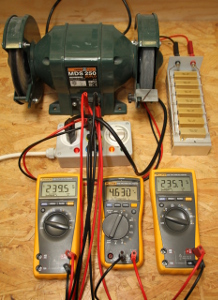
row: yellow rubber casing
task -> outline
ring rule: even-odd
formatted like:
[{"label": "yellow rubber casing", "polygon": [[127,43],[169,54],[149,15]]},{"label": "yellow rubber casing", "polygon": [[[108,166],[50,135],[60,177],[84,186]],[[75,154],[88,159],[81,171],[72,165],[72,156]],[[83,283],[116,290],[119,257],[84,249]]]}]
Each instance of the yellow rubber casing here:
[{"label": "yellow rubber casing", "polygon": [[66,278],[66,274],[58,274],[54,273],[50,274],[41,274],[37,272],[36,268],[39,263],[39,262],[36,257],[40,250],[39,243],[38,220],[38,214],[39,196],[40,184],[41,180],[52,180],[52,178],[77,178],[77,202],[76,219],[73,236],[71,249],[67,249],[65,250],[69,250],[74,253],[75,253],[77,258],[74,261],[74,272],[75,274],[78,259],[80,251],[80,219],[81,221],[80,214],[80,175],[78,174],[55,173],[53,174],[47,174],[39,175],[37,179],[36,186],[36,204],[35,208],[36,208],[35,231],[34,257],[33,262],[33,269],[34,275],[36,278],[43,279],[62,279]]},{"label": "yellow rubber casing", "polygon": [[[192,272],[192,268],[167,268],[161,263],[164,259],[164,254],[159,250],[163,248],[163,243],[160,228],[159,221],[159,217],[157,211],[156,191],[155,182],[155,178],[158,176],[167,176],[167,174],[176,173],[178,174],[183,173],[191,173],[193,184],[194,193],[195,201],[195,243],[194,241],[195,247],[200,246],[200,241],[198,221],[198,217],[197,194],[197,185],[196,178],[194,170],[184,169],[161,169],[157,170],[152,170],[150,173],[149,180],[151,200],[153,212],[154,229],[155,237],[156,258],[157,262],[157,266],[159,273],[164,274],[188,274]],[[173,240],[173,235],[172,238]]]}]

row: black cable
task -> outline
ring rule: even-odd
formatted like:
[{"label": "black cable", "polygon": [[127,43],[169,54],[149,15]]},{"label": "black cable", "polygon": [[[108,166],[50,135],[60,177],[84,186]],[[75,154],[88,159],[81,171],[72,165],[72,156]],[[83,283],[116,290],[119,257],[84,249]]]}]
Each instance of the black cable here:
[{"label": "black cable", "polygon": [[[156,133],[154,129],[152,120],[150,115],[146,110],[147,114],[151,128],[154,136],[157,143],[158,145],[158,139]],[[158,155],[158,159],[157,162],[155,166],[155,169],[157,169],[160,163],[161,155],[161,148]],[[149,179],[149,176],[148,175],[147,177],[142,179],[145,181]]]},{"label": "black cable", "polygon": [[202,261],[203,263],[200,271],[195,281],[191,287],[189,291],[185,297],[184,300],[187,300],[193,291],[200,279],[203,273],[204,269],[205,266],[203,261]]},{"label": "black cable", "polygon": [[[97,157],[97,150],[96,137],[95,124],[95,120],[96,112],[95,110],[98,98],[98,97],[97,93],[94,93],[93,98],[92,108],[93,114],[92,123],[93,127],[91,139],[91,148],[93,145],[94,149],[94,158],[93,175],[91,184],[92,190],[92,197],[93,199],[94,192],[95,176]],[[90,285],[92,300],[94,300],[94,290],[93,285],[92,266],[92,262],[91,255],[90,253],[89,266],[90,281]],[[91,236],[91,221],[90,219],[89,230],[89,244],[90,246]],[[92,159],[92,150],[91,152],[91,161]]]},{"label": "black cable", "polygon": [[69,280],[70,272],[67,272],[66,283],[66,287],[65,300],[68,300],[68,296],[69,284]]},{"label": "black cable", "polygon": [[62,0],[57,0],[54,5],[53,5],[51,9],[47,20],[45,34],[47,34],[48,33],[50,21],[54,11],[57,6],[61,1]]},{"label": "black cable", "polygon": [[129,30],[131,26],[132,19],[130,10],[128,4],[126,0],[122,0],[124,5],[125,5],[128,15],[129,21],[128,20],[128,25],[126,29],[123,33],[123,35],[127,35],[126,34]]},{"label": "black cable", "polygon": [[[89,267],[90,281],[90,285],[92,300],[94,300],[94,292],[93,283],[92,268],[92,261],[91,254],[90,252]],[[89,244],[90,246],[91,236],[91,231],[90,229],[89,231]],[[90,224],[90,228],[91,230],[91,225]]]},{"label": "black cable", "polygon": [[[133,160],[125,146],[117,134],[111,126],[101,118],[95,117],[95,120],[101,123],[114,137],[116,141],[119,145],[122,150],[126,156],[136,175],[138,176],[142,176],[149,172],[149,171],[153,165],[160,151],[163,140],[165,134],[167,122],[167,110],[164,104],[161,99],[158,99],[159,103],[162,107],[164,112],[164,119],[160,137],[155,153],[149,164],[144,171],[140,172],[138,170]],[[80,115],[76,115],[75,117],[74,115],[75,120],[81,117]],[[86,115],[85,117],[87,118],[90,117]]]},{"label": "black cable", "polygon": [[49,140],[58,136],[68,133],[78,130],[79,130],[82,128],[80,127],[77,128],[69,130],[66,133],[65,131],[63,132],[58,133],[52,136],[47,136],[49,137],[44,138],[33,143],[26,147],[21,154],[18,160],[18,165],[20,170],[24,175],[33,180],[36,181],[36,178],[31,177],[30,175],[25,172],[22,168],[21,163],[22,158],[25,152],[32,148],[41,143]]},{"label": "black cable", "polygon": [[[167,121],[167,111],[165,106],[161,99],[158,99],[159,102],[163,109],[164,113],[164,119],[161,133],[159,141],[154,155],[152,159],[149,164],[144,171],[140,172],[138,170],[133,160],[125,146],[122,142],[117,134],[111,126],[101,118],[95,117],[95,120],[99,122],[109,130],[110,132],[114,137],[119,145],[126,156],[134,171],[137,176],[142,176],[147,173],[150,170],[154,163],[160,151],[161,146],[162,144],[166,129]],[[24,174],[25,175],[30,178],[34,180],[36,180],[27,174],[21,167],[21,160],[24,153],[30,148],[42,142],[57,136],[61,134],[65,134],[65,131],[64,133],[60,133],[55,135],[51,137],[48,137],[30,145],[23,151],[19,159],[19,167]],[[82,116],[78,115],[77,115],[73,117],[73,120],[76,120]],[[87,118],[91,117],[86,115],[85,117]],[[80,128],[76,128],[75,130],[82,129]]]},{"label": "black cable", "polygon": [[174,45],[175,41],[171,38],[167,36],[162,35],[158,37],[161,38],[162,38],[170,40]]},{"label": "black cable", "polygon": [[[96,145],[95,122],[95,109],[94,109],[97,99],[96,95],[94,93],[93,98],[93,114],[92,119],[90,116],[87,117],[89,122],[92,120],[92,123],[90,127],[90,136],[88,141],[87,152],[86,170],[87,174],[87,199],[88,205],[85,220],[85,226],[83,236],[83,247],[80,254],[77,266],[74,282],[73,287],[71,291],[70,300],[72,297],[75,289],[76,287],[75,299],[77,300],[78,298],[79,286],[79,280],[81,272],[82,262],[87,236],[90,230],[90,219],[92,207],[94,192],[94,187],[96,168],[97,158]],[[93,169],[92,166],[92,150],[94,151],[93,164]],[[93,288],[91,288],[92,298],[93,299],[94,299],[94,295]],[[90,271],[90,280],[92,280],[92,275]],[[75,118],[77,117],[79,116],[75,116]],[[89,265],[91,264],[89,261]]]},{"label": "black cable", "polygon": [[164,113],[164,118],[163,125],[159,141],[154,155],[152,159],[149,164],[144,171],[140,172],[138,170],[128,151],[125,146],[122,142],[117,134],[110,125],[103,120],[103,119],[95,117],[97,118],[94,118],[98,121],[108,129],[114,137],[124,153],[129,161],[134,170],[135,174],[138,176],[142,176],[147,173],[150,170],[156,159],[160,150],[162,144],[166,129],[167,121],[167,111],[165,106],[161,99],[158,99],[159,102],[163,109]]},{"label": "black cable", "polygon": [[173,50],[174,56],[180,56],[179,51],[179,47],[178,42],[174,41],[171,37],[167,36],[165,36],[161,35],[160,38],[162,38],[170,40],[173,44]]},{"label": "black cable", "polygon": [[95,298],[98,300],[100,299],[97,297],[97,291],[102,281],[109,272],[122,258],[120,255],[117,260],[114,261],[111,265],[104,273],[99,280],[96,286],[95,291]]}]

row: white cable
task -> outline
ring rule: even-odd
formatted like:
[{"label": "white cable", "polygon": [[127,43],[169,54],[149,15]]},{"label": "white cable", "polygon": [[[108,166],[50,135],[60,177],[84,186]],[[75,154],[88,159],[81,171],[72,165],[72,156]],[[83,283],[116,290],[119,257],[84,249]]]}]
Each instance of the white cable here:
[{"label": "white cable", "polygon": [[[28,152],[26,156],[35,156],[33,157],[41,156],[45,156],[49,158],[50,159],[54,159],[55,157],[55,150],[54,148],[50,148],[45,151],[43,152]],[[19,158],[21,154],[22,153],[10,153],[12,154],[8,154],[0,156],[0,161],[1,161],[14,158]]]}]

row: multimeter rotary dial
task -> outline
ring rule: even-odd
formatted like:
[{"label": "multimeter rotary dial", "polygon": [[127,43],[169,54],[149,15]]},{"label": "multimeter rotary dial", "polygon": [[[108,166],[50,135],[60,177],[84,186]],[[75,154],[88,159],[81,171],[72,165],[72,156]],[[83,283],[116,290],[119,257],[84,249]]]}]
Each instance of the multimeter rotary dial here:
[{"label": "multimeter rotary dial", "polygon": [[113,214],[109,214],[105,219],[103,223],[103,230],[106,236],[111,239],[121,239],[125,236],[127,235],[129,228],[129,223],[127,219],[123,214],[119,213],[111,213]]},{"label": "multimeter rotary dial", "polygon": [[44,221],[44,228],[45,232],[51,236],[55,237],[59,237],[63,235],[68,231],[69,227],[69,221],[67,217],[62,213],[55,212],[50,214],[49,214]]},{"label": "multimeter rotary dial", "polygon": [[188,228],[188,227],[190,223],[189,217],[187,213],[184,209],[180,208],[171,208],[165,215],[165,222],[168,228],[174,231],[181,232],[179,231],[183,231]]}]

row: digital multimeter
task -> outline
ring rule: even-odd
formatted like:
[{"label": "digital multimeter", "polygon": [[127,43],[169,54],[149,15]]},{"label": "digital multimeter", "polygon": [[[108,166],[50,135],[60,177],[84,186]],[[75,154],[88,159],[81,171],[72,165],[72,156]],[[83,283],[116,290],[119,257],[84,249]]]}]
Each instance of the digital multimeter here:
[{"label": "digital multimeter", "polygon": [[196,177],[193,170],[181,169],[164,169],[162,170],[152,170],[150,174],[150,190],[153,212],[155,237],[156,251],[157,266],[160,273],[177,274],[187,274],[191,272],[195,264],[195,256],[192,252],[192,249],[197,247],[200,243],[197,206],[197,190]]},{"label": "digital multimeter", "polygon": [[109,267],[119,256],[120,252],[123,251],[125,256],[125,260],[120,261],[113,267],[117,269],[129,269],[134,267],[130,257],[132,251],[136,250],[137,254],[136,263],[139,268],[143,263],[143,253],[142,228],[142,218],[144,199],[144,190],[143,179],[139,177],[128,177],[108,177],[103,179],[103,202],[102,223],[101,246],[101,262],[105,267]]},{"label": "digital multimeter", "polygon": [[79,174],[53,174],[39,175],[37,179],[36,192],[36,215],[35,236],[34,259],[34,276],[38,278],[45,278],[49,279],[54,278],[66,278],[66,272],[63,265],[70,262],[65,253],[67,249],[79,256],[80,224],[80,196],[79,194],[80,178]]}]

